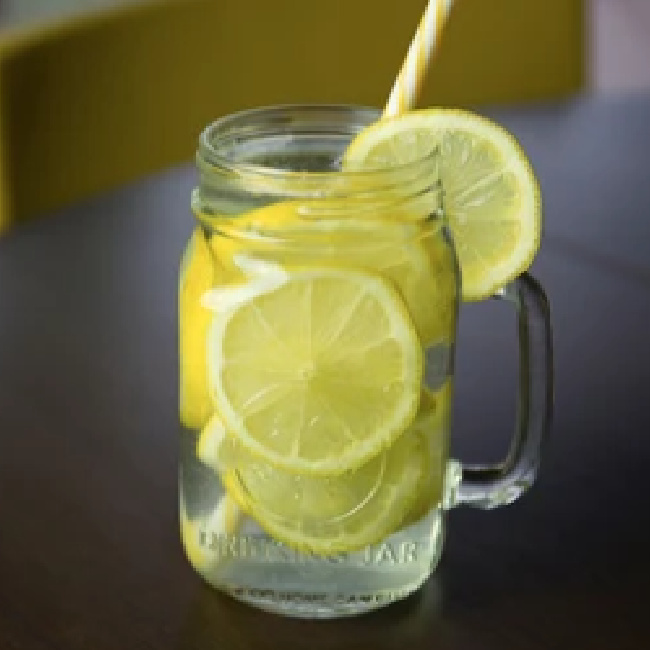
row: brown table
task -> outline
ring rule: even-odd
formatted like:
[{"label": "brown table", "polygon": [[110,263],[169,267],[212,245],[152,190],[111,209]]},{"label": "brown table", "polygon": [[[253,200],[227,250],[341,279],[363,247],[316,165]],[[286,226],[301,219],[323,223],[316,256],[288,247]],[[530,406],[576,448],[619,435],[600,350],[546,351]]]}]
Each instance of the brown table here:
[{"label": "brown table", "polygon": [[[650,621],[646,612],[650,569],[650,236],[650,94],[627,98],[593,99],[497,114],[521,139],[538,169],[546,202],[546,240],[532,270],[548,290],[555,328],[556,414],[539,481],[532,491],[516,505],[488,513],[463,508],[451,513],[446,552],[437,573],[416,596],[368,616],[331,622],[294,621],[256,611],[211,591],[188,566],[179,545],[176,491],[177,453],[177,367],[175,301],[178,258],[192,225],[187,205],[194,171],[182,167],[18,228],[0,242],[0,650],[252,649],[399,648],[554,650],[650,648]],[[459,338],[454,455],[467,460],[494,460],[503,453],[513,419],[515,375],[514,315],[497,302],[463,308]]]}]

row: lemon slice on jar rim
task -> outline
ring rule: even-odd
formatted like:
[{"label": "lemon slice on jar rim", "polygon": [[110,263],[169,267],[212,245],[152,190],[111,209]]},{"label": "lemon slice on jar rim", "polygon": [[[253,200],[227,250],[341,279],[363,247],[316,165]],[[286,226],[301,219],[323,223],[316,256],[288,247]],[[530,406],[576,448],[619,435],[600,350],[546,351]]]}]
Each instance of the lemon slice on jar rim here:
[{"label": "lemon slice on jar rim", "polygon": [[479,300],[490,296],[529,267],[539,247],[542,227],[542,212],[539,185],[528,159],[515,138],[502,127],[488,119],[470,112],[456,109],[432,108],[412,111],[398,117],[381,119],[361,131],[346,150],[343,160],[343,169],[352,170],[382,168],[403,164],[422,158],[438,147],[440,153],[439,172],[444,194],[444,211],[452,234],[461,269],[463,300]]}]

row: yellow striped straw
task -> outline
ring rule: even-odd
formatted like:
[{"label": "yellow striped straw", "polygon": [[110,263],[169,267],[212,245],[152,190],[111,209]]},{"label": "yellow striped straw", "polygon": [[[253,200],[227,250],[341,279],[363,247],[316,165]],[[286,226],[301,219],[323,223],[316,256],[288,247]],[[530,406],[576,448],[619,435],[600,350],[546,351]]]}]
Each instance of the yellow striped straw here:
[{"label": "yellow striped straw", "polygon": [[429,0],[427,7],[422,17],[401,69],[398,75],[383,113],[384,117],[397,116],[414,107],[420,93],[430,58],[438,46],[444,25],[455,0]]}]

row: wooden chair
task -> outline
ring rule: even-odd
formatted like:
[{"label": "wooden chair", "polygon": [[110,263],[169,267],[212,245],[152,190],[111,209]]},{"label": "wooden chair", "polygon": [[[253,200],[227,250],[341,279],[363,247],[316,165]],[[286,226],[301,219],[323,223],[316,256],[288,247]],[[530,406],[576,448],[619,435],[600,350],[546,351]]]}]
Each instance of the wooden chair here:
[{"label": "wooden chair", "polygon": [[[106,9],[89,15],[0,35],[0,232],[24,217],[50,211],[65,204],[179,162],[191,160],[200,129],[216,117],[245,107],[284,102],[344,102],[382,106],[425,4],[422,0],[330,0],[322,3],[287,0],[160,0]],[[469,105],[533,101],[579,91],[585,78],[582,0],[459,0],[443,39],[442,48],[426,84],[420,105],[446,104]]]}]

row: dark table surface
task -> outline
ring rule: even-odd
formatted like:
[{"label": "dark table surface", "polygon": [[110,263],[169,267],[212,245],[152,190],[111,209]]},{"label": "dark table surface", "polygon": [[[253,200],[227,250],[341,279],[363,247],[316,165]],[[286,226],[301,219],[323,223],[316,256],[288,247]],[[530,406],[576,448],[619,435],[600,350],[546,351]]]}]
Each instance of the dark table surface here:
[{"label": "dark table surface", "polygon": [[[538,484],[516,504],[491,512],[463,509],[451,512],[445,554],[437,572],[417,595],[371,615],[331,622],[296,621],[262,613],[212,591],[191,571],[180,548],[177,512],[177,404],[176,291],[178,258],[192,225],[187,203],[195,175],[189,167],[176,169],[15,229],[0,241],[0,649],[6,650],[94,649],[385,648],[605,650],[650,647],[650,621],[647,614],[650,573],[650,347],[650,94],[621,98],[584,98],[559,105],[493,113],[520,137],[539,173],[546,205],[546,237],[532,270],[549,292],[554,326],[556,377],[555,417]],[[460,325],[453,453],[464,460],[495,460],[502,454],[511,431],[515,399],[515,318],[502,304],[491,302],[462,308]]]}]

